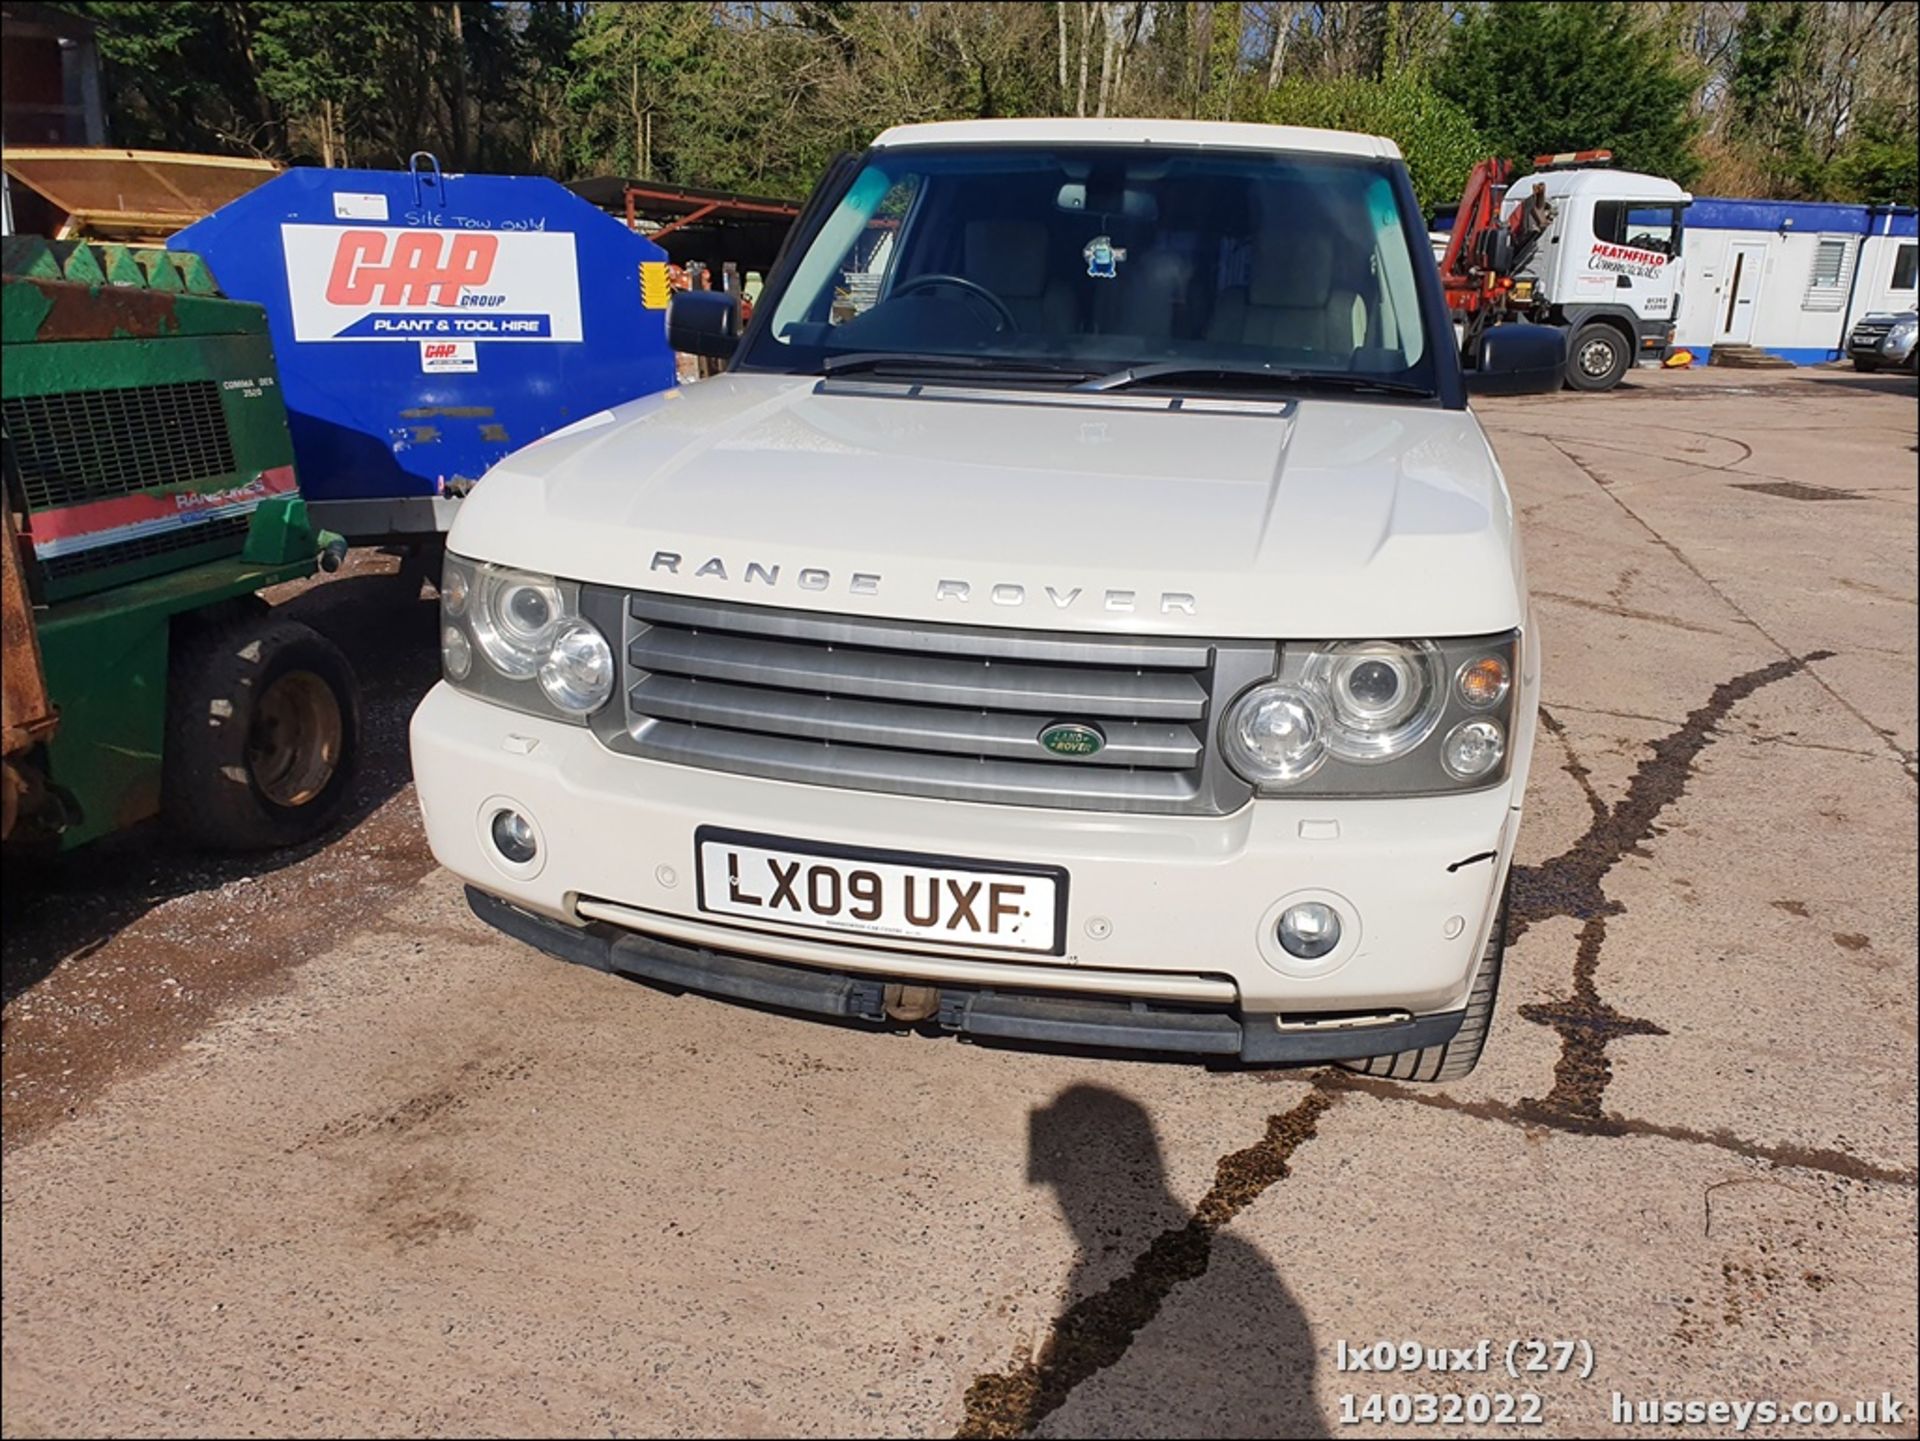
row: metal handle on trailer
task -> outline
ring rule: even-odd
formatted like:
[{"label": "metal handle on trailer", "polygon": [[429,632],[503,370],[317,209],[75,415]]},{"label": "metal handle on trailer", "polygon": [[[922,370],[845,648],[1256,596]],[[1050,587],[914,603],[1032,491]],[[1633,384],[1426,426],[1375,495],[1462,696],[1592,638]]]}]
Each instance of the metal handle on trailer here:
[{"label": "metal handle on trailer", "polygon": [[[409,156],[408,170],[412,179],[415,208],[422,205],[422,185],[431,186],[437,193],[437,204],[443,208],[446,203],[445,179],[439,161],[432,152],[418,151]],[[431,166],[431,174],[424,172],[419,165],[423,159]]]}]

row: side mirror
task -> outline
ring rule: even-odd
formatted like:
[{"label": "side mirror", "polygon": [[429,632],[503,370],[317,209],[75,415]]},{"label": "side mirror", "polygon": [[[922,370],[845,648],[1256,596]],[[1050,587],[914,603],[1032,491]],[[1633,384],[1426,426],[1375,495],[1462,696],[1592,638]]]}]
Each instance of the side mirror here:
[{"label": "side mirror", "polygon": [[1557,391],[1564,381],[1567,351],[1564,332],[1552,326],[1518,323],[1494,325],[1481,336],[1476,366],[1465,373],[1468,389],[1475,394],[1498,395],[1536,394]]},{"label": "side mirror", "polygon": [[1484,269],[1496,276],[1506,276],[1514,269],[1514,234],[1504,226],[1483,231],[1480,237],[1480,248],[1479,262]]},{"label": "side mirror", "polygon": [[724,360],[732,356],[741,334],[741,315],[738,297],[721,292],[691,290],[678,292],[671,299],[668,316],[668,339],[672,350]]}]

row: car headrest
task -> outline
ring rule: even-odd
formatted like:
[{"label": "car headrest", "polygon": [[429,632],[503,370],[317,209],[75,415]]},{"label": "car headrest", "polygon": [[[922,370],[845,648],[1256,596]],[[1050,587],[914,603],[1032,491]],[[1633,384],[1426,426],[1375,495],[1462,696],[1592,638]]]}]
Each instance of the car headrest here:
[{"label": "car headrest", "polygon": [[1264,233],[1256,239],[1249,280],[1248,299],[1252,305],[1279,308],[1314,308],[1327,304],[1333,293],[1333,241],[1329,235],[1294,231],[1283,235]]},{"label": "car headrest", "polygon": [[1020,220],[976,220],[966,224],[964,240],[966,275],[1004,299],[1022,299],[1040,296],[1046,287],[1046,229],[1040,222]]}]

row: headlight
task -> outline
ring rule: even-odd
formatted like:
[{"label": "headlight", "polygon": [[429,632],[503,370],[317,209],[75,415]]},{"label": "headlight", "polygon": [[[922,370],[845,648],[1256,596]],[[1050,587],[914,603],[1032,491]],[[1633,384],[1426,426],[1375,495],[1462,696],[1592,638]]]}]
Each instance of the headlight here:
[{"label": "headlight", "polygon": [[1504,757],[1505,733],[1498,723],[1482,718],[1462,722],[1449,731],[1442,746],[1442,762],[1449,773],[1463,780],[1477,779],[1496,767]]},{"label": "headlight", "polygon": [[1883,348],[1892,349],[1899,349],[1913,342],[1920,331],[1920,320],[1909,319],[1895,323],[1889,330],[1883,342]]},{"label": "headlight", "polygon": [[537,674],[565,617],[566,604],[555,579],[482,565],[471,627],[484,657],[505,676],[528,680]]},{"label": "headlight", "polygon": [[541,688],[554,705],[570,714],[585,715],[599,708],[611,695],[614,676],[614,657],[609,643],[593,625],[582,619],[567,620],[558,630],[538,671]]},{"label": "headlight", "polygon": [[448,679],[455,682],[463,681],[471,674],[473,659],[472,645],[465,631],[454,625],[445,625],[442,632],[442,648],[443,670]]},{"label": "headlight", "polygon": [[1507,774],[1519,635],[1509,634],[1461,639],[1349,641],[1283,646],[1278,676],[1247,689],[1227,709],[1219,727],[1219,742],[1229,767],[1265,795],[1412,795],[1454,792],[1495,784]]},{"label": "headlight", "polygon": [[1322,763],[1326,753],[1321,706],[1303,688],[1287,685],[1266,685],[1247,693],[1233,708],[1222,736],[1231,765],[1247,779],[1269,784],[1287,784],[1306,778]]},{"label": "headlight", "polygon": [[1444,679],[1436,648],[1430,643],[1365,642],[1340,644],[1315,652],[1305,665],[1306,684],[1323,692],[1331,702],[1326,744],[1335,756],[1361,763],[1377,763],[1405,754],[1431,735],[1445,706]]},{"label": "headlight", "polygon": [[613,649],[601,631],[580,613],[578,584],[549,576],[477,562],[448,554],[441,584],[443,674],[450,683],[502,705],[537,715],[581,721],[608,702],[614,690],[617,668]]},{"label": "headlight", "polygon": [[452,565],[444,565],[440,588],[440,597],[443,610],[450,616],[457,618],[465,615],[469,598],[471,575],[465,564],[457,561]]}]

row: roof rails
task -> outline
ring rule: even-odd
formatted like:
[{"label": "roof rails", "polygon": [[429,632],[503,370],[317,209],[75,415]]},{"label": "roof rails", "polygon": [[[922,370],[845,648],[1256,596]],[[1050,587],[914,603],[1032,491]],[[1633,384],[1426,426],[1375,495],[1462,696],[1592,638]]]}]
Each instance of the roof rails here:
[{"label": "roof rails", "polygon": [[1591,149],[1578,151],[1535,156],[1534,167],[1539,171],[1610,166],[1614,159],[1612,151],[1607,149]]}]

